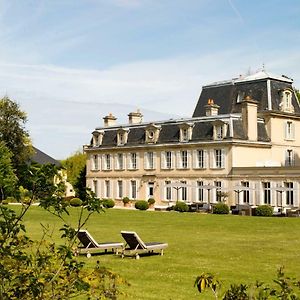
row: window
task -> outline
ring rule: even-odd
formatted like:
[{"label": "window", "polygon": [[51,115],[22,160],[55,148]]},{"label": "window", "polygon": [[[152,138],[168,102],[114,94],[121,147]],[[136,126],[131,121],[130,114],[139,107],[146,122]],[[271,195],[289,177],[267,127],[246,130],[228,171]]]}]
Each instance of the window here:
[{"label": "window", "polygon": [[283,111],[290,112],[294,112],[294,108],[292,104],[292,92],[289,90],[284,90],[282,91],[281,92],[281,98],[280,109]]},{"label": "window", "polygon": [[197,168],[205,168],[206,166],[206,151],[201,149],[202,150],[196,150],[195,157],[196,155],[195,159],[195,163],[194,167]]},{"label": "window", "polygon": [[[186,201],[187,199],[187,188],[186,186],[182,186],[181,189],[181,199],[182,201]],[[186,184],[188,182],[184,181],[181,181],[182,184]]]},{"label": "window", "polygon": [[100,135],[97,134],[93,135],[93,145],[94,147],[98,147],[99,145],[99,136]]},{"label": "window", "polygon": [[154,182],[149,182],[148,185],[148,199],[150,198],[154,198]]},{"label": "window", "polygon": [[204,194],[203,185],[203,181],[197,181],[198,191],[197,199],[199,202],[203,202],[204,200]]},{"label": "window", "polygon": [[239,90],[236,100],[236,102],[239,103],[243,101],[245,94],[244,92],[240,91]]},{"label": "window", "polygon": [[184,128],[186,129],[182,129],[181,134],[182,134],[181,141],[183,142],[187,142],[189,140],[188,129]]},{"label": "window", "polygon": [[294,140],[295,138],[295,127],[293,122],[291,121],[287,121],[285,126],[285,139],[290,140]]},{"label": "window", "polygon": [[107,170],[111,170],[111,154],[105,154],[105,168],[103,169]]},{"label": "window", "polygon": [[[250,195],[250,191],[249,190],[245,190],[242,192],[243,198],[243,203],[249,204]],[[241,185],[246,188],[249,188],[249,182],[242,182]]]},{"label": "window", "polygon": [[96,170],[95,171],[99,169],[99,166],[98,155],[93,155],[92,158],[92,170]]},{"label": "window", "polygon": [[289,149],[287,150],[286,151],[285,162],[285,166],[293,166],[294,164],[294,154],[293,150]]},{"label": "window", "polygon": [[166,163],[166,167],[167,169],[171,169],[172,167],[172,153],[171,151],[167,151],[165,154]]},{"label": "window", "polygon": [[290,205],[293,206],[294,204],[294,195],[293,186],[293,182],[285,182],[284,185],[287,189],[290,189],[286,191],[286,205]]},{"label": "window", "polygon": [[116,163],[116,168],[119,170],[123,170],[124,168],[124,157],[123,159],[124,155],[122,153],[118,153],[116,159],[117,160]]},{"label": "window", "polygon": [[214,167],[217,168],[224,168],[225,164],[224,150],[222,149],[215,149],[214,152]]},{"label": "window", "polygon": [[124,145],[125,141],[124,137],[124,133],[119,133],[119,145]]},{"label": "window", "polygon": [[[172,188],[170,186],[166,186],[165,189],[165,199],[167,200],[171,200],[172,198]],[[171,181],[165,181],[165,185],[167,185],[171,184]]]},{"label": "window", "polygon": [[122,128],[124,129],[119,129],[117,133],[117,144],[118,146],[122,146],[126,144],[128,136],[129,130],[129,129]]},{"label": "window", "polygon": [[188,168],[188,153],[185,149],[184,151],[181,151],[180,154],[181,162],[180,167],[183,168]]},{"label": "window", "polygon": [[93,180],[93,191],[95,194],[97,198],[98,196],[98,184],[97,180]]},{"label": "window", "polygon": [[137,169],[137,153],[130,153],[130,164],[129,168],[134,170]]},{"label": "window", "polygon": [[220,140],[223,139],[223,126],[217,126],[216,129],[216,139]]},{"label": "window", "polygon": [[221,202],[222,200],[222,193],[221,189],[222,185],[221,181],[216,181],[215,180],[214,185],[219,188],[214,189],[216,190],[216,200],[217,202]]},{"label": "window", "polygon": [[106,198],[110,198],[111,197],[110,192],[110,181],[109,180],[105,180],[105,196]]},{"label": "window", "polygon": [[270,182],[263,182],[263,196],[264,204],[269,204],[270,206],[271,202],[271,186]]},{"label": "window", "polygon": [[118,193],[117,191],[118,198],[122,199],[123,197],[123,182],[122,180],[118,180],[117,183]]},{"label": "window", "polygon": [[146,152],[145,155],[144,160],[145,160],[144,164],[145,162],[145,169],[154,169],[154,153],[152,152]]},{"label": "window", "polygon": [[136,199],[137,197],[137,182],[135,180],[131,180],[131,197],[132,199]]}]

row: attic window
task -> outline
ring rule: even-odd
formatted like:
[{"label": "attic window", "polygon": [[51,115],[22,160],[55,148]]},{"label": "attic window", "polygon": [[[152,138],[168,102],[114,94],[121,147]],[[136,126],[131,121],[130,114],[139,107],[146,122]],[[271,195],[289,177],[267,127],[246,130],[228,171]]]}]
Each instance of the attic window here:
[{"label": "attic window", "polygon": [[192,133],[193,125],[195,124],[189,123],[184,123],[180,125],[179,124],[180,130],[180,142],[188,142],[192,137]]},{"label": "attic window", "polygon": [[239,103],[243,101],[245,94],[245,92],[239,91],[236,99],[236,102]]},{"label": "attic window", "polygon": [[159,137],[159,133],[161,129],[161,127],[157,125],[153,124],[149,124],[145,129],[145,142],[148,143],[156,143]]},{"label": "attic window", "polygon": [[280,91],[280,99],[281,101],[279,106],[281,111],[293,113],[294,112],[294,108],[292,104],[292,91],[288,89],[287,89]]},{"label": "attic window", "polygon": [[104,131],[96,131],[93,133],[92,142],[92,146],[95,147],[99,147],[102,143],[103,138],[104,134]]},{"label": "attic window", "polygon": [[221,121],[217,121],[213,122],[213,136],[214,140],[220,140],[224,139],[227,133],[227,124],[225,122]]},{"label": "attic window", "polygon": [[127,143],[128,133],[128,128],[127,130],[125,129],[120,129],[119,131],[118,129],[117,136],[117,145],[120,146],[125,145]]}]

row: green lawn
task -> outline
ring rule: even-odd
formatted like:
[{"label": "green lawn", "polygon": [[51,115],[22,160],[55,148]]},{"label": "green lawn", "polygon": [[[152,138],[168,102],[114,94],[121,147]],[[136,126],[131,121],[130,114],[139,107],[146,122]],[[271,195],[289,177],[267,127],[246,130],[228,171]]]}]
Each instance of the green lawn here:
[{"label": "green lawn", "polygon": [[[134,230],[146,241],[161,241],[169,244],[164,256],[149,256],[136,260],[128,257],[123,259],[114,255],[102,255],[94,256],[90,259],[83,257],[88,267],[92,267],[98,259],[105,266],[118,273],[129,281],[131,285],[120,299],[211,299],[208,294],[200,295],[193,286],[195,277],[203,272],[211,272],[217,274],[227,286],[229,282],[244,283],[250,283],[258,279],[269,283],[274,278],[278,267],[284,265],[288,274],[299,277],[300,271],[299,259],[300,255],[300,218],[274,218],[210,215],[191,213],[161,212],[111,209],[106,212],[92,217],[86,227],[97,241],[122,241],[120,230]],[[30,237],[36,239],[41,236],[40,223],[49,224],[54,233],[54,239],[58,244],[60,240],[58,230],[62,224],[54,217],[37,207],[32,207],[26,218],[27,233]],[[72,211],[71,220],[75,222],[77,211],[74,207]]]}]

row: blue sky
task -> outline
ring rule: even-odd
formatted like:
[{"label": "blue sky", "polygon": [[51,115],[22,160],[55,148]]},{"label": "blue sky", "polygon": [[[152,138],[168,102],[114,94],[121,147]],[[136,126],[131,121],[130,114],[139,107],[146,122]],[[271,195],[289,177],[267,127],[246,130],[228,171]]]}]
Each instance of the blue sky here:
[{"label": "blue sky", "polygon": [[250,71],[255,72],[265,64],[266,70],[276,74],[284,74],[294,78],[294,87],[300,87],[300,0],[254,0],[250,1],[242,0],[47,0],[0,0],[0,96],[7,95],[18,102],[28,115],[27,127],[30,132],[34,145],[57,159],[65,158],[89,142],[92,130],[103,123],[102,117],[111,112],[117,117],[120,124],[127,122],[127,114],[139,108],[144,115],[144,120],[149,121],[179,116],[191,116],[202,86],[210,82],[232,78]]}]

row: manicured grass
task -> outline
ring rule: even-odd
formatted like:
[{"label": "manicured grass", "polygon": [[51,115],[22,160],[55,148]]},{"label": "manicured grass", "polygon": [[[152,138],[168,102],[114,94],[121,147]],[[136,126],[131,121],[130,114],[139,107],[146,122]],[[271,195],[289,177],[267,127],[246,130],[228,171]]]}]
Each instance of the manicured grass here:
[{"label": "manicured grass", "polygon": [[[128,280],[131,286],[125,289],[126,294],[119,299],[213,299],[209,294],[200,295],[193,286],[195,277],[203,272],[211,272],[218,275],[228,287],[230,283],[254,283],[256,279],[270,283],[275,276],[278,267],[284,264],[287,274],[299,277],[300,271],[299,259],[300,255],[300,218],[276,218],[248,217],[225,215],[209,215],[193,213],[159,212],[111,209],[102,214],[92,216],[86,227],[97,241],[122,241],[120,230],[135,230],[145,242],[156,241],[166,242],[170,245],[165,251],[165,256],[149,256],[136,260],[128,257],[123,259],[115,255],[98,255],[88,259],[82,257],[87,263],[87,267],[92,267],[98,259],[101,264],[120,274],[124,278]],[[62,224],[57,219],[38,207],[32,207],[26,218],[27,233],[31,238],[38,239],[41,235],[41,228],[40,223],[49,224],[53,232],[53,237],[56,242],[60,242],[58,230]],[[78,210],[73,208],[70,220],[75,223]]]}]

